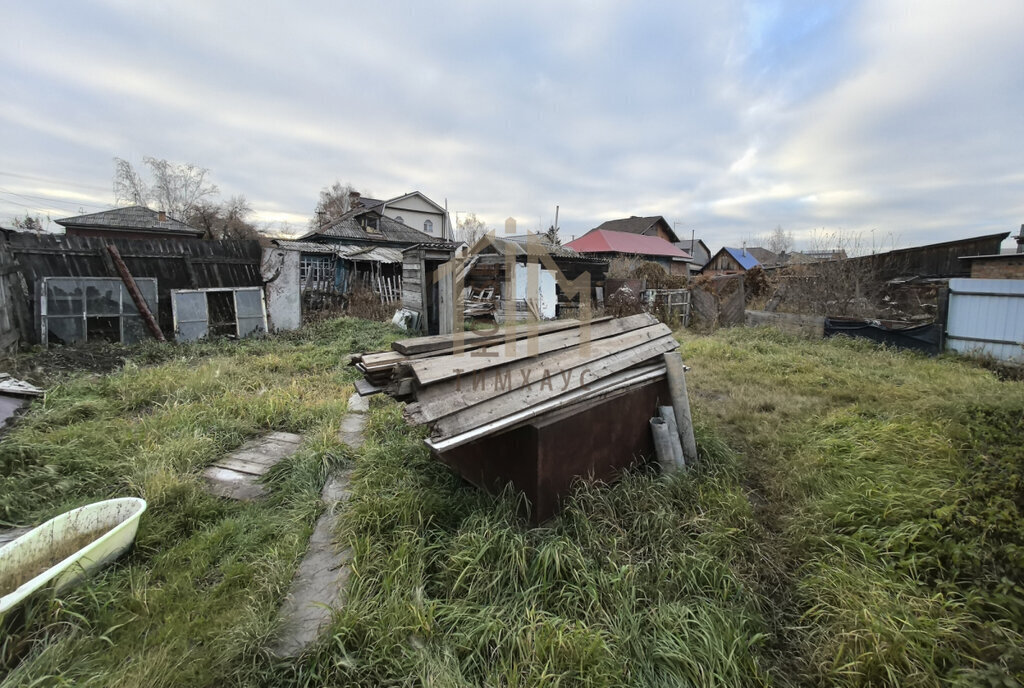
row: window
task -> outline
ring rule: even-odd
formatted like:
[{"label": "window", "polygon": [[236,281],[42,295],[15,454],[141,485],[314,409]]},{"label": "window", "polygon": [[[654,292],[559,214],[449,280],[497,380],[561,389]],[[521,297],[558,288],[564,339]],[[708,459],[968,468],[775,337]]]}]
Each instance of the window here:
[{"label": "window", "polygon": [[303,291],[307,289],[323,289],[328,288],[325,284],[333,287],[334,281],[334,257],[324,255],[302,255],[300,262],[300,284]]},{"label": "window", "polygon": [[423,228],[425,233],[432,233],[432,229],[433,225],[431,220],[428,219],[424,221],[424,223]]},{"label": "window", "polygon": [[404,224],[404,220],[403,220],[402,216],[397,216],[394,218],[396,222]]},{"label": "window", "polygon": [[262,287],[243,287],[239,288],[218,288],[187,290],[171,290],[172,311],[175,329],[175,338],[180,341],[190,341],[209,336],[243,337],[267,332],[267,319]]},{"label": "window", "polygon": [[[112,278],[49,277],[42,280],[40,308],[42,342],[44,346],[54,343],[68,345],[97,340],[116,342],[133,343],[149,337],[141,315],[120,279]],[[158,316],[157,279],[139,277],[134,280],[154,317]]]}]

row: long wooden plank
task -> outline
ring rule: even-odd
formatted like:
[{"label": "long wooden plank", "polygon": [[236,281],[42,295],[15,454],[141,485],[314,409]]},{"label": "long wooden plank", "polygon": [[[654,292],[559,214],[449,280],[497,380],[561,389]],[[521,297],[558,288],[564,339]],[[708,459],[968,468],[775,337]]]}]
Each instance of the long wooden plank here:
[{"label": "long wooden plank", "polygon": [[605,378],[594,384],[582,389],[575,390],[550,401],[535,405],[468,431],[446,438],[429,439],[425,441],[428,446],[440,453],[479,439],[485,436],[513,428],[547,413],[577,408],[584,404],[591,403],[614,397],[665,376],[665,366],[661,364],[631,369]]},{"label": "long wooden plank", "polygon": [[[433,351],[452,351],[455,338],[455,334],[444,334],[401,340],[392,343],[392,349],[408,355]],[[513,339],[521,339],[535,333],[547,333],[579,327],[581,323],[577,320],[561,320],[525,328],[513,328],[509,330]],[[507,332],[505,328],[494,332],[483,334],[473,331],[461,333],[463,341],[460,348],[465,349],[477,348],[505,340]],[[592,320],[591,323],[612,319],[609,316]]]},{"label": "long wooden plank", "polygon": [[[417,394],[418,403],[407,408],[406,412],[411,420],[418,423],[430,422],[495,398],[519,399],[516,393],[545,379],[549,390],[580,384],[579,374],[589,366],[623,351],[629,351],[657,340],[671,339],[671,331],[666,325],[660,323],[648,327],[628,332],[594,342],[588,347],[578,347],[554,352],[532,359],[522,359],[501,367],[464,376],[419,390]],[[660,355],[663,351],[659,348],[654,355]]]},{"label": "long wooden plank", "polygon": [[587,331],[582,328],[548,333],[533,339],[527,338],[488,346],[461,353],[410,361],[406,363],[420,386],[426,386],[473,372],[507,364],[514,361],[577,346],[587,341],[595,341],[656,324],[658,320],[653,316],[646,313],[595,323]]},{"label": "long wooden plank", "polygon": [[631,368],[655,361],[660,362],[662,354],[675,349],[679,344],[669,335],[662,338],[580,366],[563,375],[547,377],[504,395],[480,403],[434,421],[432,431],[433,437],[451,437],[520,412],[530,407],[555,400],[560,396]]},{"label": "long wooden plank", "polygon": [[360,361],[369,369],[384,365],[394,365],[408,359],[405,355],[394,351],[389,351],[385,352],[378,352],[363,354]]}]

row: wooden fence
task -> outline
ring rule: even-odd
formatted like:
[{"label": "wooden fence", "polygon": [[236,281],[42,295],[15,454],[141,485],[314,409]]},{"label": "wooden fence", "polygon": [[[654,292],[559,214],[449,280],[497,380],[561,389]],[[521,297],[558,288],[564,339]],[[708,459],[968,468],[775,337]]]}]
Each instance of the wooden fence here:
[{"label": "wooden fence", "polygon": [[43,277],[119,277],[106,247],[111,244],[115,245],[133,277],[150,277],[158,279],[158,322],[168,336],[174,331],[170,295],[172,289],[264,286],[260,268],[262,249],[257,241],[208,241],[188,239],[114,239],[31,233],[11,233],[4,243],[5,254],[14,260],[15,272],[23,277],[24,294],[15,294],[12,300],[21,303],[25,309],[28,322],[19,328],[22,341],[37,343],[40,339],[39,316],[40,287]]},{"label": "wooden fence", "polygon": [[26,307],[24,282],[19,268],[13,256],[4,244],[0,242],[0,353],[15,351],[22,338],[22,332],[26,331],[32,326],[27,320],[29,311]]},{"label": "wooden fence", "polygon": [[745,313],[744,275],[722,275],[694,284],[691,290],[691,308],[695,324],[706,329],[713,329],[744,324]]}]

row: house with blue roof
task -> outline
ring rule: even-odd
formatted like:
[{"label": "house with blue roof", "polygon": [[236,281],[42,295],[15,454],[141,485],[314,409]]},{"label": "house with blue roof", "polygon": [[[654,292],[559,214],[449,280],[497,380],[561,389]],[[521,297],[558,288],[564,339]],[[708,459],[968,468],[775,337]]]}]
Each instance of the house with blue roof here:
[{"label": "house with blue roof", "polygon": [[756,258],[751,249],[723,247],[707,262],[701,270],[702,274],[743,274],[753,268],[761,265],[760,261]]}]

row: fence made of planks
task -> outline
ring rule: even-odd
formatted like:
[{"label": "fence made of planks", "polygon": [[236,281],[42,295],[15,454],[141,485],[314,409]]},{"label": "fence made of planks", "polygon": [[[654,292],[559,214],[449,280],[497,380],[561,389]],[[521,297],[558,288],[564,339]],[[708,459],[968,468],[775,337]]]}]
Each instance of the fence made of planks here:
[{"label": "fence made of planks", "polygon": [[16,350],[23,332],[30,328],[30,323],[27,322],[29,309],[27,309],[24,284],[20,269],[13,256],[5,244],[0,243],[0,353]]},{"label": "fence made of planks", "polygon": [[191,289],[225,287],[261,287],[263,283],[260,268],[262,249],[257,241],[209,241],[186,239],[115,239],[32,233],[11,233],[4,243],[4,249],[16,266],[16,273],[22,275],[25,293],[14,296],[25,307],[28,321],[20,330],[22,340],[34,343],[40,342],[39,309],[41,283],[45,277],[102,277],[120,279],[107,246],[114,245],[134,278],[156,278],[158,289],[158,321],[165,333],[174,331],[170,295],[171,289]]},{"label": "fence made of planks", "polygon": [[743,275],[724,275],[696,282],[691,289],[691,305],[694,321],[697,326],[707,329],[745,324],[745,303],[744,280]]}]

